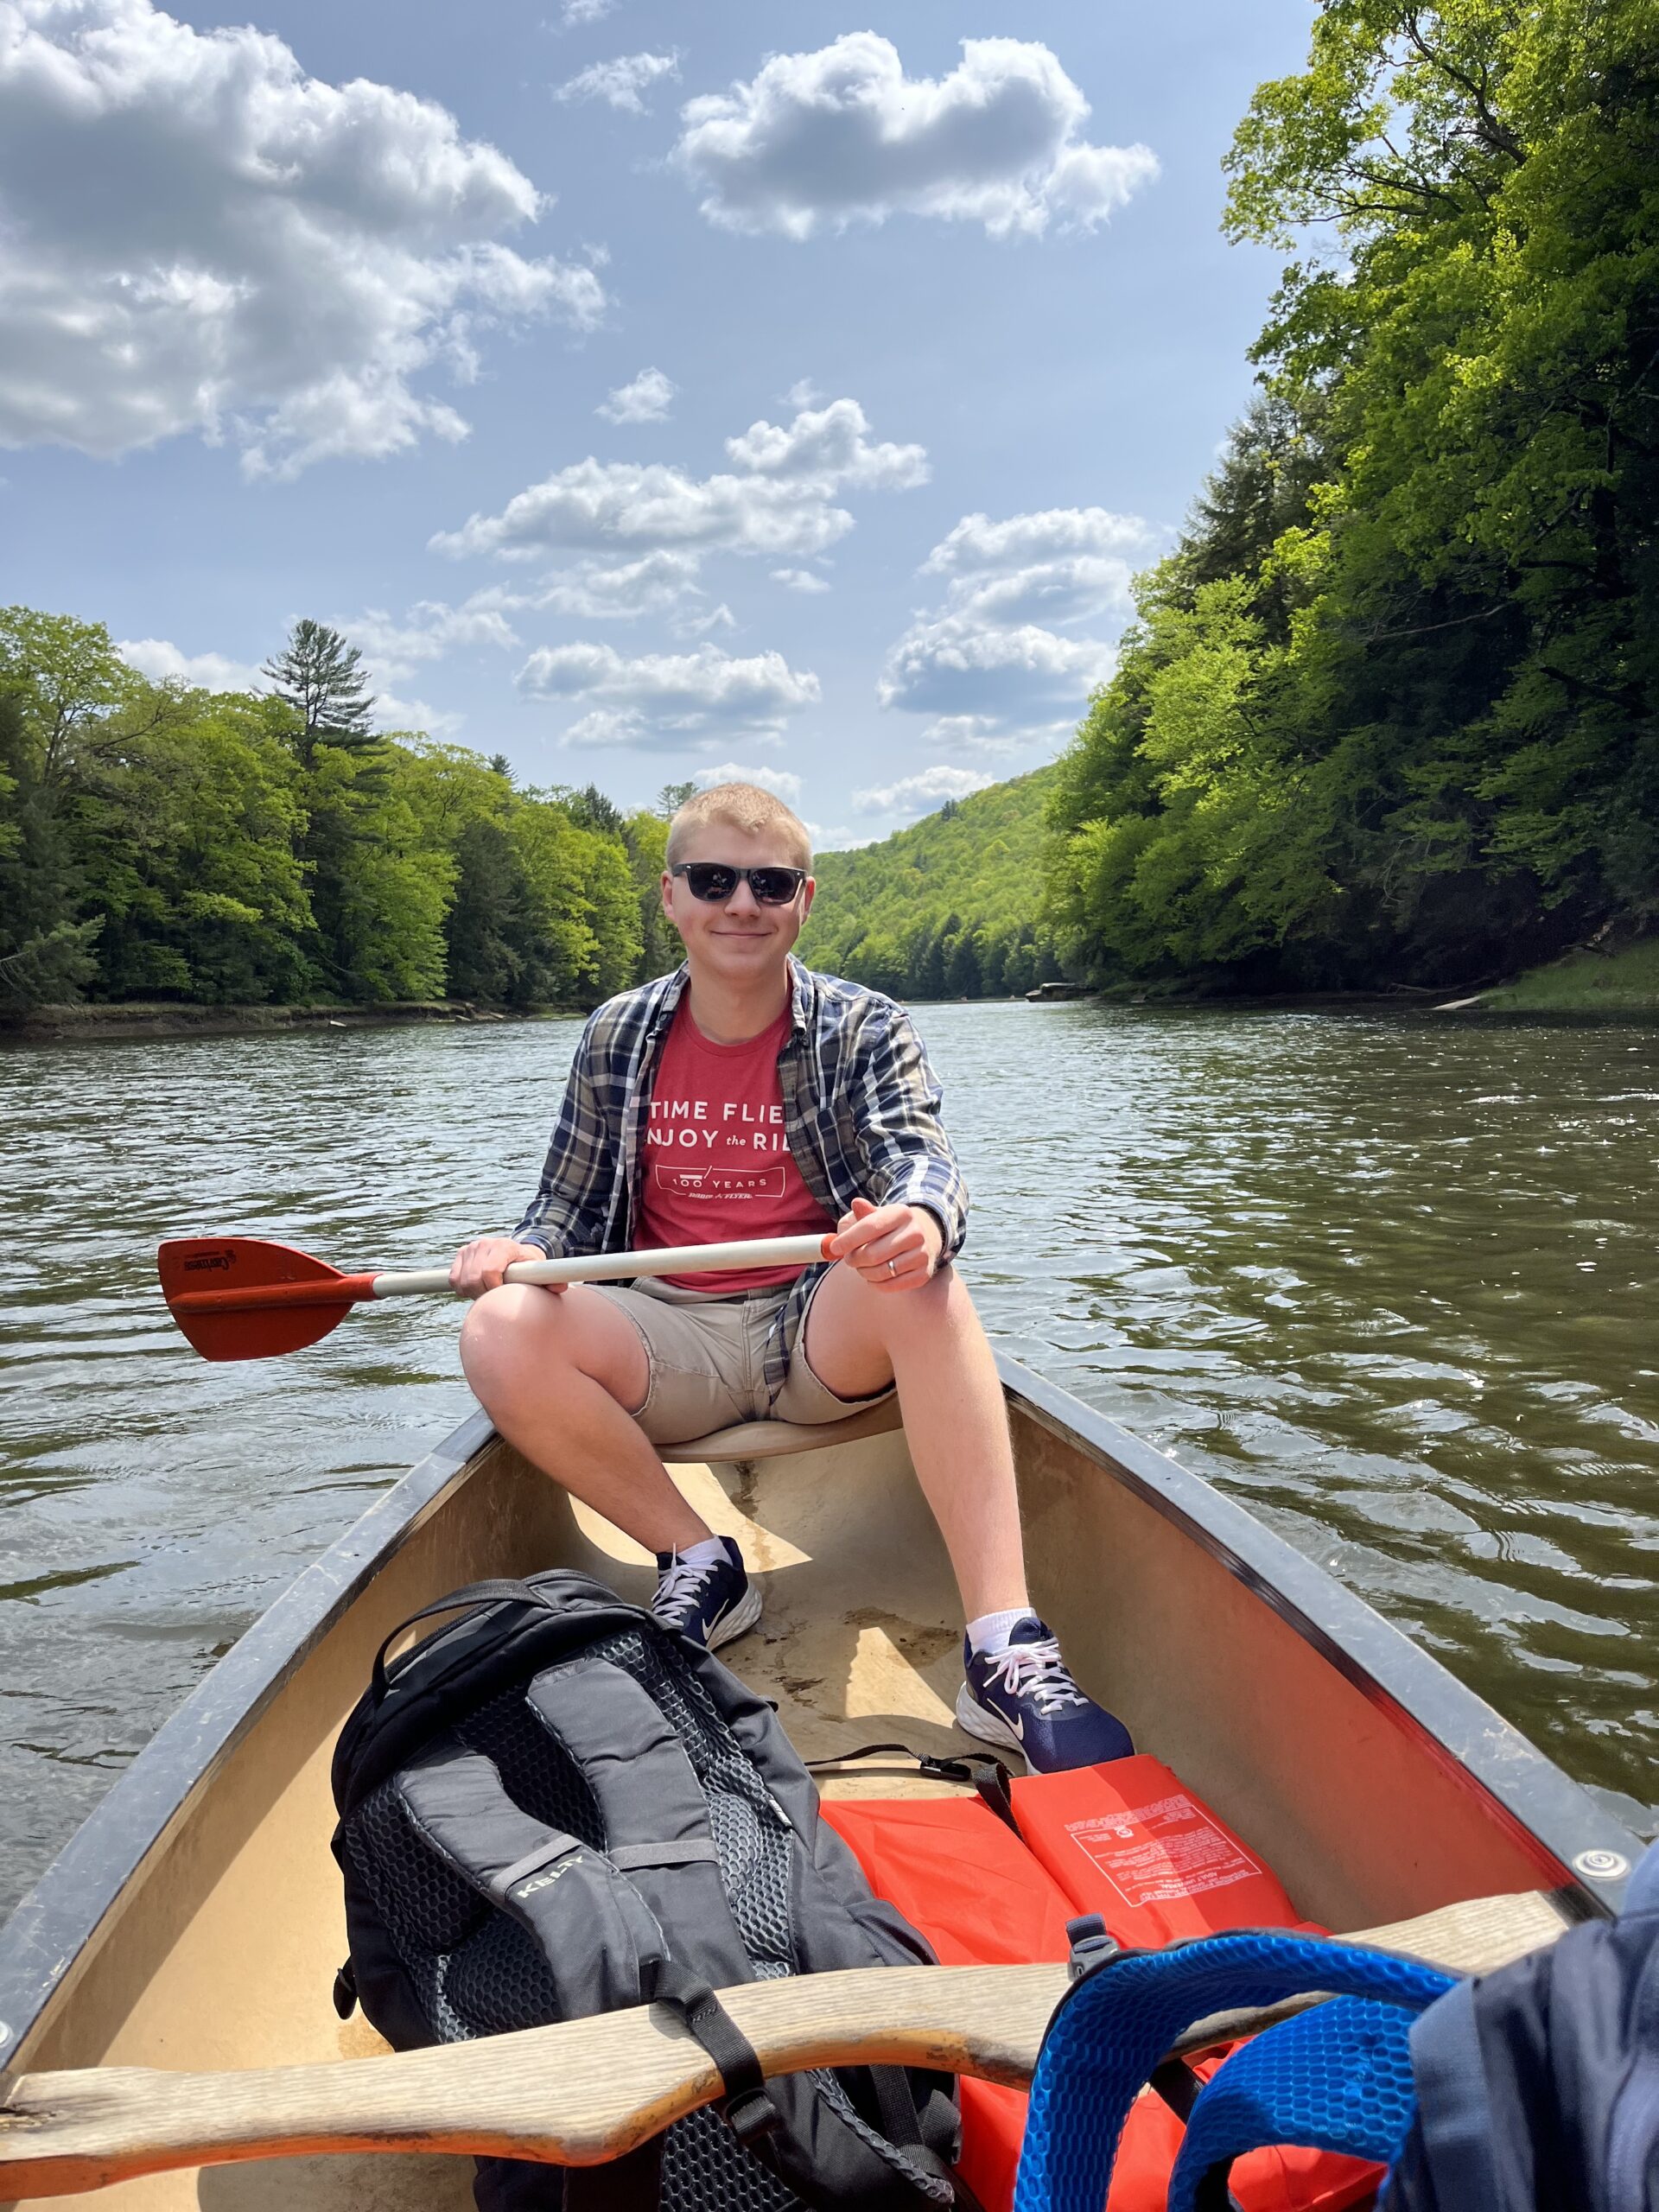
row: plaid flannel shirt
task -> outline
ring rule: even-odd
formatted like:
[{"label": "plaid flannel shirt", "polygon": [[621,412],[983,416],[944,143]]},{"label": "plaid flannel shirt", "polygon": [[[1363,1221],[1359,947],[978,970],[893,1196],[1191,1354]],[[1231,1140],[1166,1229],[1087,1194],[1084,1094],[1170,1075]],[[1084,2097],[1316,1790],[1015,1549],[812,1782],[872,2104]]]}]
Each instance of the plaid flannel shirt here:
[{"label": "plaid flannel shirt", "polygon": [[[968,1195],[958,1164],[939,1120],[941,1090],[906,1012],[880,994],[808,969],[791,957],[791,1027],[778,1061],[789,1149],[810,1192],[833,1220],[844,1215],[855,1196],[926,1207],[942,1224],[944,1258],[959,1251],[965,1234]],[[689,976],[684,965],[672,974],[612,999],[591,1015],[575,1055],[536,1197],[512,1235],[556,1257],[628,1249],[638,1214],[650,1101],[664,1043]],[[772,1401],[780,1391],[811,1290],[825,1268],[820,1263],[791,1286],[768,1338],[764,1374]]]}]

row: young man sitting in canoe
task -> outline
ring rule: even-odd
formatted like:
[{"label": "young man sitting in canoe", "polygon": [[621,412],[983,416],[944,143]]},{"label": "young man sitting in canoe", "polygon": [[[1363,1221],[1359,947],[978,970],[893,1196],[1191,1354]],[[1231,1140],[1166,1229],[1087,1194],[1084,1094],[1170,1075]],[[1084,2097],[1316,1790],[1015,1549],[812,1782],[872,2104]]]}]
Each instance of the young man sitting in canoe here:
[{"label": "young man sitting in canoe", "polygon": [[[1122,1756],[1132,1747],[1120,1722],[1081,1692],[1028,1600],[1008,1426],[993,1356],[953,1257],[964,1239],[968,1194],[938,1116],[940,1091],[906,1011],[878,993],[808,970],[790,956],[814,896],[805,827],[772,794],[730,783],[690,798],[671,823],[661,899],[687,955],[678,971],[611,1000],[591,1017],[578,1050],[537,1196],[516,1232],[469,1242],[453,1262],[454,1288],[475,1300],[461,1339],[467,1378],[502,1433],[565,1488],[658,1554],[657,1617],[715,1648],[754,1626],[762,1604],[731,1539],[715,1537],[668,1476],[655,1449],[754,1418],[823,1424],[897,1390],[913,1467],[947,1546],[968,1617],[958,1724],[1046,1771]],[[519,1260],[833,1230],[834,1263],[560,1288],[503,1283],[504,1269]]]}]

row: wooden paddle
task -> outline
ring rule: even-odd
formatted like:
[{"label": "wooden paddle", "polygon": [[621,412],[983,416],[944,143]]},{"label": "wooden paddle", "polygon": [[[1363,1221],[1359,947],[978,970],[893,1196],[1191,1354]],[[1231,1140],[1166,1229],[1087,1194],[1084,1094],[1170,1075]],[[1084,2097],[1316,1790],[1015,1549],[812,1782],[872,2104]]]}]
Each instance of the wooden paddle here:
[{"label": "wooden paddle", "polygon": [[[209,1361],[232,1361],[271,1357],[310,1345],[329,1333],[357,1302],[412,1294],[450,1294],[447,1267],[418,1271],[346,1274],[301,1251],[274,1242],[234,1236],[168,1240],[157,1249],[158,1273],[168,1310],[190,1344]],[[505,1273],[507,1282],[540,1284],[602,1281],[743,1268],[810,1265],[831,1257],[828,1236],[802,1236],[515,1262]]]},{"label": "wooden paddle", "polygon": [[[721,2093],[714,2065],[671,2012],[651,2007],[393,2056],[251,2071],[191,2074],[129,2067],[27,2075],[0,2082],[0,2199],[89,2190],[148,2172],[320,2152],[417,2152],[505,2156],[575,2166],[613,2160]],[[1067,1983],[1062,1964],[859,1970],[747,1985],[720,1993],[769,2075],[859,2063],[917,2065],[1027,2087],[1049,2016]],[[1350,1937],[1463,1973],[1488,1972],[1557,1938],[1567,1917],[1547,1895],[1525,1893],[1474,1901]],[[1190,2056],[1319,2001],[1315,1994],[1254,2013],[1217,2015],[1191,2028],[1176,2049]]]}]

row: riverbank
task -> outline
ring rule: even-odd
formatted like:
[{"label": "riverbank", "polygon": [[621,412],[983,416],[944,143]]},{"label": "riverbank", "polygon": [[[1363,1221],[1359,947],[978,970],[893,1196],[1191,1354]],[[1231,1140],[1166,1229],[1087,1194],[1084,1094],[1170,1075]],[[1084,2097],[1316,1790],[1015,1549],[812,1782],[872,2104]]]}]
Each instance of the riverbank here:
[{"label": "riverbank", "polygon": [[527,1012],[486,1009],[465,1001],[434,1001],[362,1004],[277,1005],[212,1005],[163,1001],[48,1006],[0,1015],[0,1041],[86,1041],[112,1039],[226,1035],[339,1028],[356,1029],[438,1023],[494,1024],[582,1011],[575,1008],[538,1008]]},{"label": "riverbank", "polygon": [[1469,989],[1402,985],[1388,989],[1246,995],[1203,989],[1174,978],[1150,983],[1119,982],[1097,988],[1066,982],[1039,987],[1025,995],[1030,1001],[1083,1001],[1095,1004],[1162,1008],[1196,1007],[1243,1012],[1320,1009],[1367,1011],[1415,1007],[1441,1012],[1526,1013],[1659,1018],[1659,937],[1650,937],[1612,952],[1582,948],[1503,982]]},{"label": "riverbank", "polygon": [[1550,964],[1527,972],[1510,982],[1479,995],[1476,1003],[1484,1011],[1659,1015],[1659,938],[1649,938],[1616,952],[1575,951]]}]

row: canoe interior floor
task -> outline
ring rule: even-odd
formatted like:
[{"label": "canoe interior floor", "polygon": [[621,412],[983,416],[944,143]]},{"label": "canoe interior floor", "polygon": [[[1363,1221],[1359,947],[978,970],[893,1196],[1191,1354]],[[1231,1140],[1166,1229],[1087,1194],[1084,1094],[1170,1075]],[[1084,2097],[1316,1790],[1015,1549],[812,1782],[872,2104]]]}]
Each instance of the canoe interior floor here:
[{"label": "canoe interior floor", "polygon": [[[930,1756],[984,1748],[955,1727],[952,1707],[962,1680],[960,1601],[943,1547],[913,1479],[893,1465],[897,1438],[820,1455],[674,1469],[676,1479],[716,1534],[735,1537],[764,1596],[760,1626],[719,1655],[750,1688],[774,1702],[793,1746],[810,1763],[877,1742],[899,1742]],[[959,1787],[919,1776],[901,1760],[874,1760],[817,1777],[823,1796],[957,1796]],[[650,1556],[581,1506],[575,1510],[582,1535],[603,1557],[593,1570],[637,1599],[650,1590]]]}]

